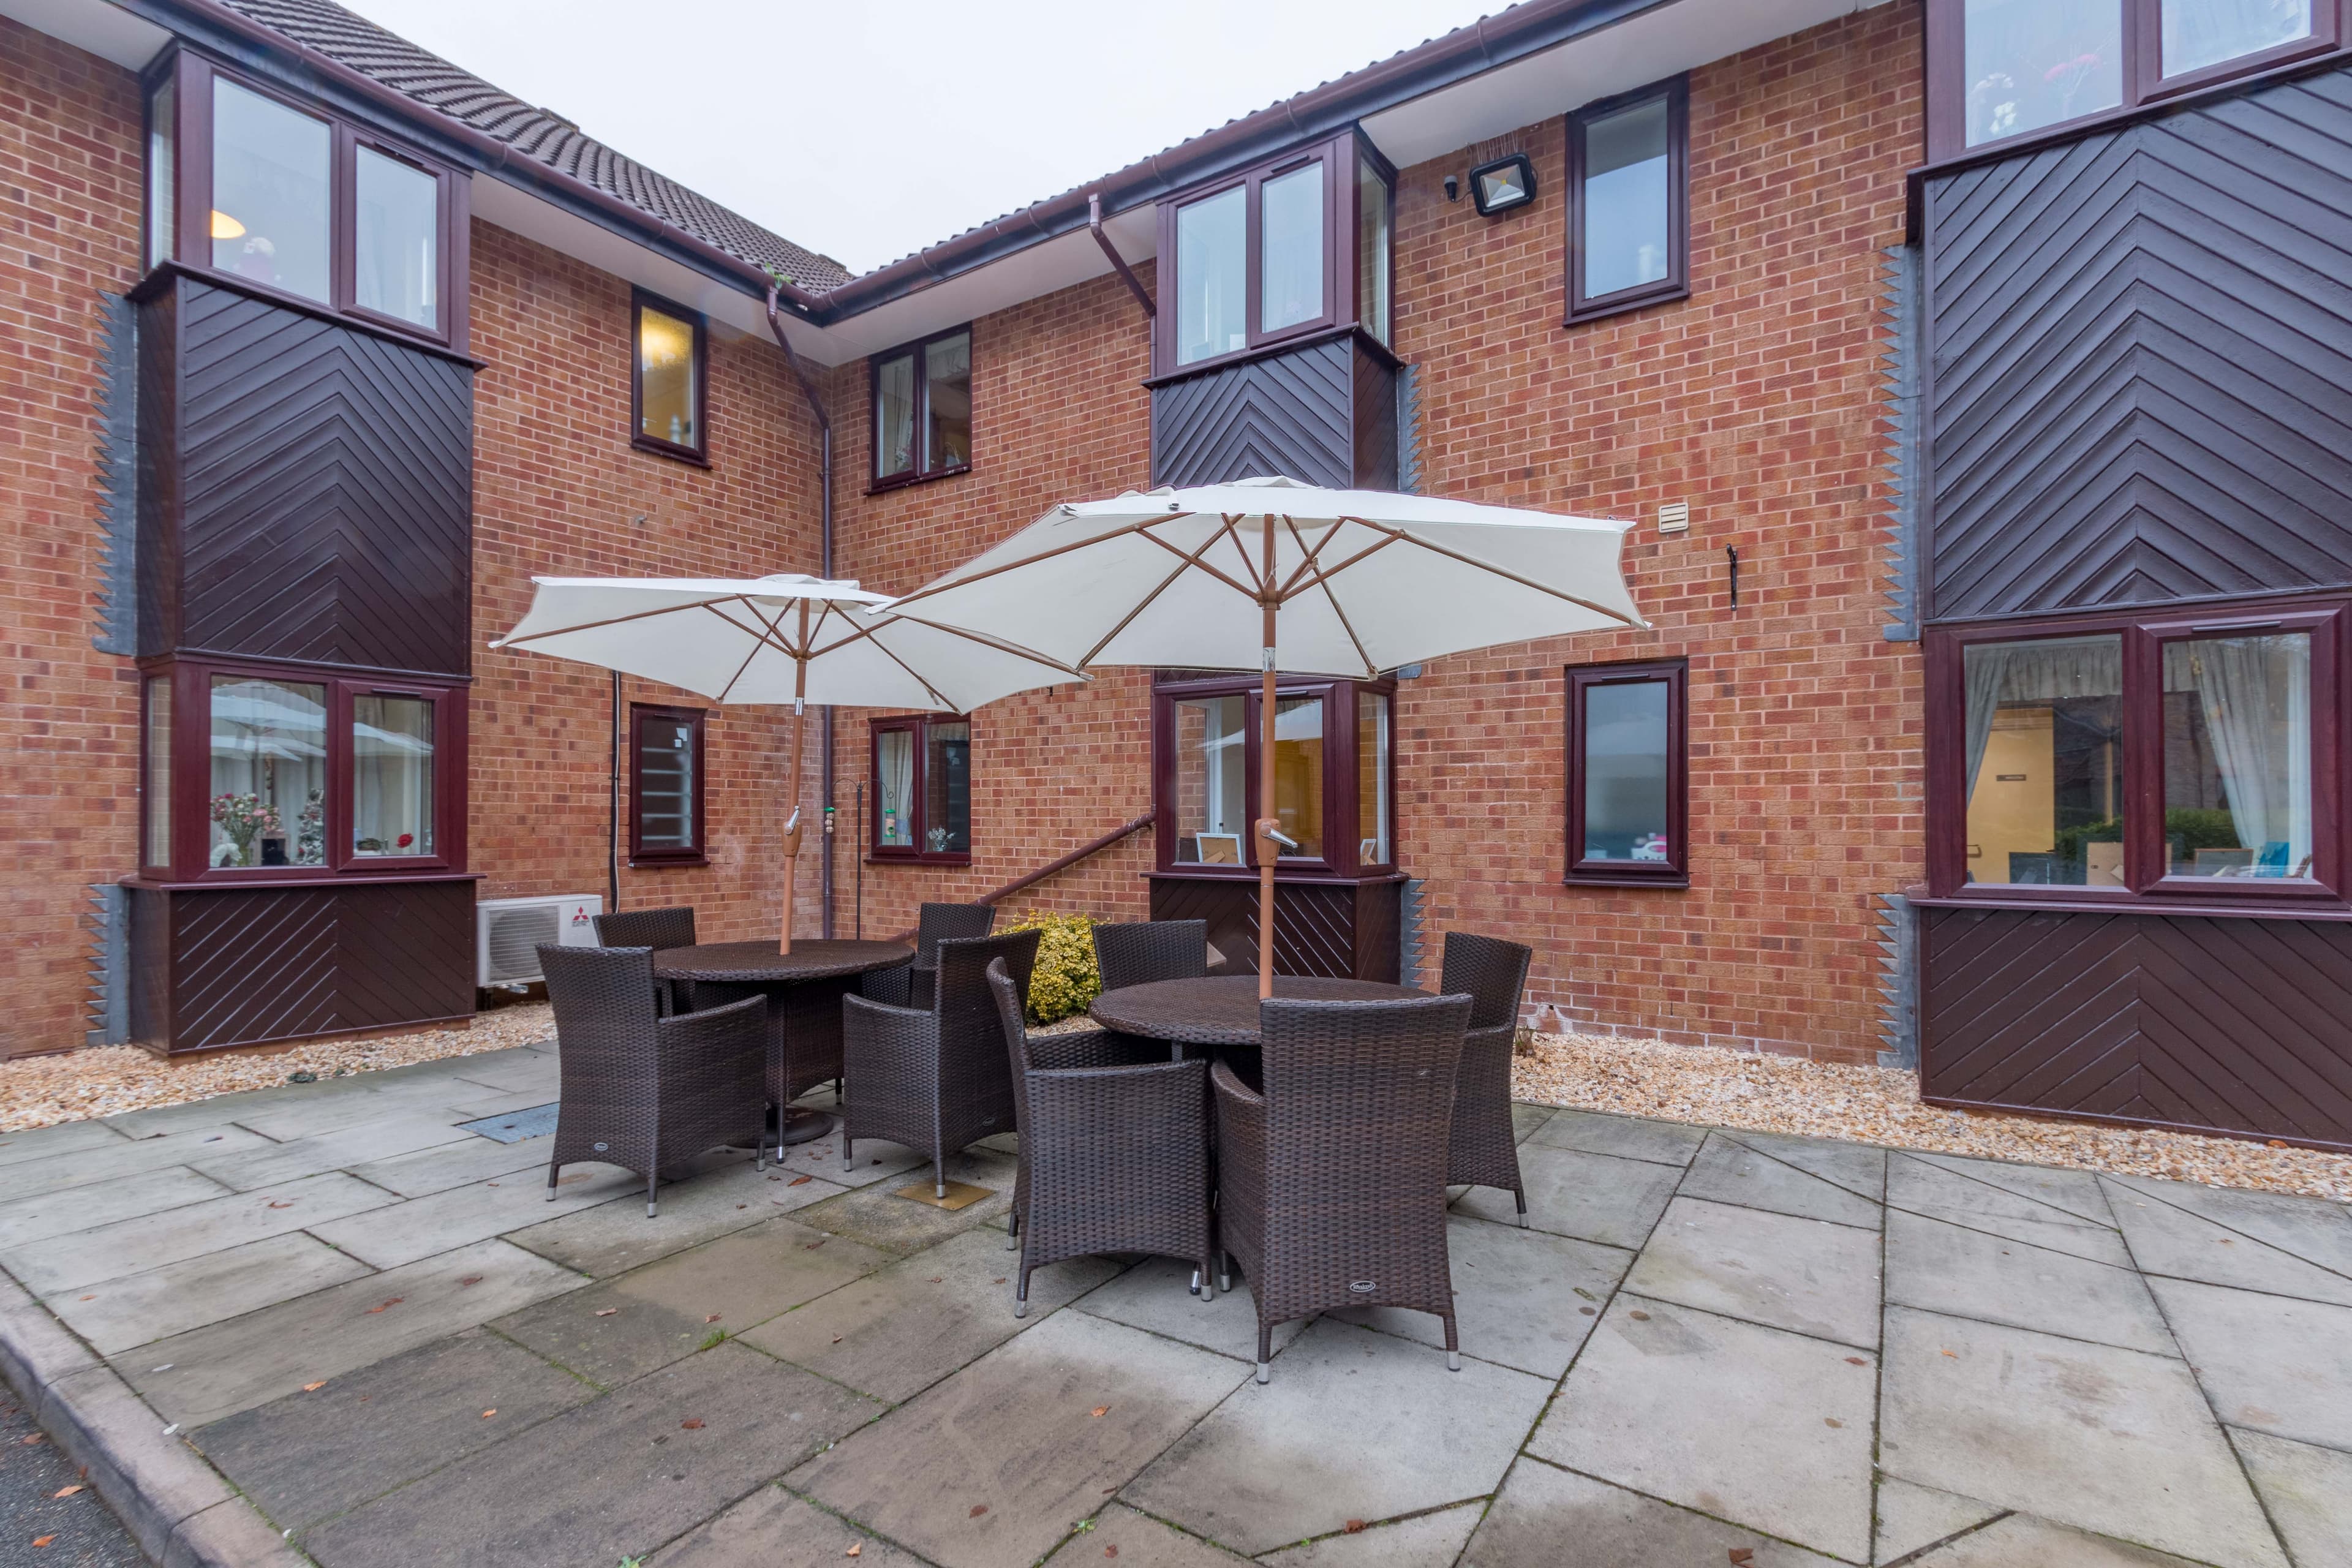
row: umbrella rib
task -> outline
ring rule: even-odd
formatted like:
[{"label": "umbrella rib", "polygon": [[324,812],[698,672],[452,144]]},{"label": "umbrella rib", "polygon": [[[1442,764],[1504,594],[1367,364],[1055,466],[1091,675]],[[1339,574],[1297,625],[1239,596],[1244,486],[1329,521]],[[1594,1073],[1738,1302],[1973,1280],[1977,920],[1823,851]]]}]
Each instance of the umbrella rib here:
[{"label": "umbrella rib", "polygon": [[891,603],[889,607],[897,612],[908,604],[1064,554],[1144,531],[1160,523],[1178,521],[1193,514],[1181,513],[1144,520],[1087,539],[1075,542],[963,576],[933,583]]},{"label": "umbrella rib", "polygon": [[842,647],[859,637],[874,637],[880,647],[877,634],[894,621],[903,621],[977,643],[986,647],[1059,670],[1077,679],[1091,679],[1087,672],[1037,651],[984,633],[913,616],[898,615],[894,610],[888,619],[869,629],[858,632],[828,647],[827,652]]},{"label": "umbrella rib", "polygon": [[[1318,571],[1313,579],[1316,585],[1321,588],[1336,616],[1346,632],[1369,678],[1377,678],[1379,671],[1369,655],[1330,586],[1328,578]],[[1286,516],[1284,521],[1303,551],[1307,547],[1294,521]],[[1327,543],[1339,526],[1335,521],[1331,533],[1327,533],[1323,542]],[[1313,564],[1311,554],[1307,564]]]},{"label": "umbrella rib", "polygon": [[1336,536],[1339,530],[1349,519],[1334,519],[1329,528],[1314,547],[1308,548],[1294,520],[1285,513],[1283,521],[1301,548],[1303,554],[1302,562],[1280,589],[1278,597],[1287,599],[1300,582],[1317,570],[1320,552]]},{"label": "umbrella rib", "polygon": [[[1223,514],[1223,527],[1220,534],[1213,536],[1210,543],[1213,544],[1218,537],[1230,537],[1243,563],[1244,573],[1259,584],[1255,589],[1244,589],[1254,600],[1259,600],[1270,584],[1270,576],[1260,569],[1238,534],[1238,525],[1244,514]],[[1232,584],[1238,588],[1240,584]]]},{"label": "umbrella rib", "polygon": [[878,639],[874,639],[876,647],[900,668],[929,694],[942,711],[960,711],[956,705],[903,659]]},{"label": "umbrella rib", "polygon": [[698,608],[709,608],[740,595],[722,595],[717,598],[685,602],[650,610],[556,627],[521,637],[509,637],[494,640],[489,646],[494,648],[507,648],[545,638],[608,626]]},{"label": "umbrella rib", "polygon": [[[1349,519],[1385,535],[1387,541],[1402,542],[1591,611],[1627,626],[1640,628],[1647,625],[1637,616],[1631,616],[1442,545],[1401,530],[1361,518]],[[1320,575],[1336,575],[1383,546],[1376,543]]]},{"label": "umbrella rib", "polygon": [[[752,646],[742,663],[714,700],[723,705],[728,701],[733,689],[763,646],[768,646],[768,638],[755,636]],[[740,625],[719,610],[716,605],[707,605],[723,621],[740,629]],[[772,635],[774,629],[772,623],[761,620],[761,624]],[[760,619],[756,606],[751,606],[755,619]]]},{"label": "umbrella rib", "polygon": [[[1186,565],[1194,565],[1254,600],[1259,598],[1259,591],[1244,585],[1207,563],[1203,557],[1224,533],[1214,534],[1196,551],[1188,554],[1171,543],[1146,531],[1140,536],[1178,556]],[[1224,531],[1231,531],[1234,520],[1228,519]]]},{"label": "umbrella rib", "polygon": [[[1143,531],[1141,536],[1177,555],[1180,563],[1162,582],[1135,605],[1077,661],[1082,666],[1089,663],[1192,566],[1196,565],[1248,596],[1256,596],[1199,559],[1223,534],[1214,534],[1195,552],[1189,555],[1147,531]],[[1227,518],[1226,530],[1231,530],[1233,519]]]}]

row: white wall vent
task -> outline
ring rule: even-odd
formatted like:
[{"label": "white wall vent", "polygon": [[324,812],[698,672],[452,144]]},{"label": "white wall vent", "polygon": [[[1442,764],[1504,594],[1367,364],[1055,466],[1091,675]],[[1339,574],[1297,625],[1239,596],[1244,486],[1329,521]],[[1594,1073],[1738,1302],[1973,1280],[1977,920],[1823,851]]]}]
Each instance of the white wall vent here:
[{"label": "white wall vent", "polygon": [[518,985],[543,979],[536,948],[543,943],[574,946],[596,946],[593,918],[603,911],[600,895],[561,895],[479,900],[477,906],[478,986]]}]

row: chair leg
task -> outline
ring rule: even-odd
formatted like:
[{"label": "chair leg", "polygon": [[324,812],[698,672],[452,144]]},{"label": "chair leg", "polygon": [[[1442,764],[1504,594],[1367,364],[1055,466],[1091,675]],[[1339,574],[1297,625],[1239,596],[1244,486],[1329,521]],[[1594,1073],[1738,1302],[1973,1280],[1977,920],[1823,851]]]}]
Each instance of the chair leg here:
[{"label": "chair leg", "polygon": [[1231,1278],[1232,1270],[1231,1253],[1219,1249],[1219,1287],[1229,1294],[1232,1290]]},{"label": "chair leg", "polygon": [[841,1137],[843,1158],[843,1168],[845,1172],[854,1169],[855,1164],[851,1139],[844,1123]]},{"label": "chair leg", "polygon": [[1457,1321],[1451,1313],[1442,1317],[1449,1371],[1459,1373],[1461,1369],[1461,1360],[1458,1345]]},{"label": "chair leg", "polygon": [[943,1156],[935,1154],[934,1166],[935,1186],[935,1197],[942,1201],[947,1197],[946,1184],[944,1175],[944,1163]]},{"label": "chair leg", "polygon": [[1200,1284],[1200,1295],[1204,1305],[1214,1301],[1217,1288],[1213,1281],[1213,1272],[1212,1259],[1205,1254],[1201,1261],[1195,1276]]},{"label": "chair leg", "polygon": [[1516,1200],[1518,1227],[1525,1229],[1528,1226],[1527,1200],[1523,1189],[1514,1189],[1514,1195]]},{"label": "chair leg", "polygon": [[548,1182],[547,1201],[551,1202],[556,1200],[557,1194],[558,1174],[560,1167],[557,1162],[551,1160],[548,1171]]},{"label": "chair leg", "polygon": [[1017,1206],[1008,1211],[1008,1237],[1006,1245],[1006,1250],[1017,1250],[1020,1244],[1019,1239],[1021,1216]]},{"label": "chair leg", "polygon": [[1255,1381],[1262,1385],[1270,1382],[1271,1337],[1271,1325],[1261,1319],[1258,1331]]},{"label": "chair leg", "polygon": [[646,1213],[649,1220],[657,1216],[657,1173],[648,1171],[646,1180]]}]

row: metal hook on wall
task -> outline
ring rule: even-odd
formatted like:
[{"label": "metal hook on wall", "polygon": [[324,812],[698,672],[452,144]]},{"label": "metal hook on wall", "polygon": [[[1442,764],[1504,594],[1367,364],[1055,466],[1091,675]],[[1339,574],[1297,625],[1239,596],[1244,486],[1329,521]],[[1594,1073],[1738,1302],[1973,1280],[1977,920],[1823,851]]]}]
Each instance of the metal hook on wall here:
[{"label": "metal hook on wall", "polygon": [[1729,605],[1735,611],[1738,605],[1739,582],[1739,555],[1737,547],[1727,547],[1728,568]]}]

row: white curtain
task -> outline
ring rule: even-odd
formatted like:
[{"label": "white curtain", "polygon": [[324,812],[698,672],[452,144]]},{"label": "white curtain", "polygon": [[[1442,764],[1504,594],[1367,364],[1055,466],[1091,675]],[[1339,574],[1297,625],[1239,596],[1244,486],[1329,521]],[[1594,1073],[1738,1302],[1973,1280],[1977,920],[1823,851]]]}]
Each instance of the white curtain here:
[{"label": "white curtain", "polygon": [[2310,642],[2307,635],[2204,639],[2167,651],[2189,651],[2198,672],[2193,678],[2240,842],[2255,852],[2256,875],[2301,876],[2312,851]]},{"label": "white curtain", "polygon": [[2065,699],[2118,697],[2121,691],[2120,638],[2111,636],[1969,646],[1965,650],[1966,788],[1972,795],[1999,708],[2005,702],[2049,702]]},{"label": "white curtain", "polygon": [[879,743],[879,808],[884,826],[878,842],[895,847],[913,844],[911,818],[914,750],[912,731],[885,731]]},{"label": "white curtain", "polygon": [[2307,37],[2311,30],[2312,0],[2162,0],[2162,39],[2163,70],[2169,77]]}]

